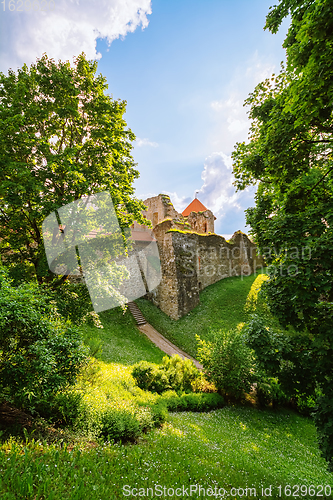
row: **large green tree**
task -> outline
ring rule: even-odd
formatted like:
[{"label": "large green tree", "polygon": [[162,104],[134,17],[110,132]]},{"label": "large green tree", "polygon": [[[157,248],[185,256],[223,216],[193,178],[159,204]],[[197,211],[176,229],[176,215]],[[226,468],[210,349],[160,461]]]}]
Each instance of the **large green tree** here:
[{"label": "large green tree", "polygon": [[56,62],[45,55],[29,68],[25,65],[16,72],[9,70],[7,75],[0,73],[0,249],[7,264],[21,265],[21,272],[28,265],[40,283],[51,281],[55,277],[49,270],[46,262],[41,228],[44,218],[58,208],[84,196],[104,191],[110,192],[121,229],[129,227],[134,220],[144,223],[141,213],[144,204],[134,197],[133,181],[139,175],[131,155],[132,142],[136,138],[123,119],[127,102],[114,99],[105,92],[108,87],[105,77],[96,74],[97,62],[87,60],[82,53],[72,65],[68,62]]},{"label": "large green tree", "polygon": [[311,366],[312,374],[322,391],[316,418],[322,451],[328,462],[333,462],[333,251],[333,150],[333,6],[331,0],[280,0],[279,4],[271,8],[266,20],[266,28],[275,33],[287,15],[291,15],[291,23],[284,44],[287,55],[287,64],[278,75],[259,83],[246,102],[250,107],[251,126],[248,143],[238,143],[233,154],[233,162],[237,188],[242,189],[251,184],[258,184],[255,207],[247,210],[247,221],[251,226],[256,240],[270,267],[270,278],[264,285],[270,309],[283,326],[291,325],[299,332],[295,349],[302,353],[307,352],[307,367]]}]

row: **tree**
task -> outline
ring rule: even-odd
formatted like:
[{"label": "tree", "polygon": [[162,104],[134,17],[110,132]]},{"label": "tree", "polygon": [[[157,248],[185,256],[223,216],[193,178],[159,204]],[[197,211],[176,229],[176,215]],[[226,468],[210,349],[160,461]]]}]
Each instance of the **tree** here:
[{"label": "tree", "polygon": [[324,394],[319,401],[316,423],[324,456],[333,465],[333,404],[330,397],[333,380],[333,282],[332,278],[333,264],[332,246],[333,238],[333,160],[332,156],[333,136],[333,6],[329,0],[280,0],[279,4],[273,7],[266,19],[266,28],[275,34],[286,15],[291,14],[291,23],[284,45],[287,51],[287,66],[282,68],[280,74],[259,84],[245,102],[250,108],[251,127],[248,144],[238,142],[232,156],[237,189],[242,189],[251,184],[258,184],[255,207],[247,210],[247,223],[251,225],[253,234],[270,267],[270,278],[263,286],[271,310],[283,326],[291,325],[302,334],[296,337],[300,351],[306,350],[311,362],[313,376]]},{"label": "tree", "polygon": [[[123,230],[134,222],[145,223],[141,213],[144,208],[143,203],[134,197],[133,181],[139,174],[130,153],[135,136],[127,127],[123,117],[127,101],[115,100],[104,92],[108,88],[105,78],[101,75],[96,76],[97,62],[87,60],[82,53],[71,66],[69,62],[56,62],[45,55],[29,68],[25,65],[16,72],[9,70],[7,76],[0,74],[0,249],[6,263],[23,267],[30,266],[39,283],[48,282],[54,278],[46,263],[41,227],[45,217],[60,207],[88,195],[105,191],[110,192],[120,226]],[[63,276],[57,283],[64,281],[67,276]]]},{"label": "tree", "polygon": [[57,312],[51,300],[37,283],[24,283],[17,287],[13,287],[5,269],[0,266],[0,392],[2,397],[19,407],[35,410],[52,406],[52,402],[58,391],[62,390],[75,383],[77,375],[82,367],[88,360],[88,348],[83,344],[82,337],[78,329],[69,322],[65,322]]}]

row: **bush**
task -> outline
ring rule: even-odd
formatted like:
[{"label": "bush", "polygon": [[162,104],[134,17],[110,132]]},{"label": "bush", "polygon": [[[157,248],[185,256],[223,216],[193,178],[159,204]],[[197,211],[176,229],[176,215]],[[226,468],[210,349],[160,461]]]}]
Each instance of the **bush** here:
[{"label": "bush", "polygon": [[238,399],[245,393],[250,391],[251,386],[254,381],[254,357],[252,351],[245,343],[241,330],[237,330],[224,331],[220,330],[219,332],[214,334],[214,342],[207,342],[202,340],[197,335],[198,345],[198,358],[204,366],[206,376],[208,380],[213,382],[221,394],[225,396]]},{"label": "bush", "polygon": [[132,373],[133,377],[136,379],[138,386],[142,389],[152,391],[159,393],[171,389],[182,392],[192,390],[192,385],[196,379],[200,377],[200,373],[191,360],[187,359],[183,360],[179,355],[174,355],[170,358],[167,356],[164,357],[160,366],[146,361],[142,361],[134,365]]},{"label": "bush", "polygon": [[49,397],[48,400],[39,400],[36,408],[40,416],[50,421],[56,425],[61,425],[72,426],[79,416],[83,398],[82,393],[77,391],[68,389],[64,391],[60,391],[54,395]]},{"label": "bush", "polygon": [[268,406],[270,403],[274,407],[282,405],[288,402],[289,398],[284,392],[277,378],[262,376],[258,378],[256,390],[257,400],[260,406]]},{"label": "bush", "polygon": [[101,420],[101,435],[109,441],[115,440],[116,441],[122,440],[123,441],[133,440],[139,436],[142,430],[140,422],[140,417],[136,412],[134,408],[125,404],[113,403],[115,404],[109,406],[102,415]]},{"label": "bush", "polygon": [[309,416],[317,409],[317,405],[318,397],[320,397],[317,391],[316,390],[316,394],[312,395],[302,394],[301,393],[297,394],[296,398],[296,404],[298,412],[302,414],[302,415]]},{"label": "bush", "polygon": [[333,394],[332,381],[328,380],[325,393],[320,395],[317,402],[318,404],[317,410],[314,414],[314,419],[317,430],[320,450],[322,455],[327,461],[329,470],[333,473],[333,401]]},{"label": "bush", "polygon": [[151,405],[150,409],[154,426],[159,426],[163,424],[166,420],[168,415],[168,408],[164,400],[158,400],[157,402],[152,405]]},{"label": "bush", "polygon": [[186,393],[179,396],[175,391],[167,391],[161,395],[161,399],[167,407],[169,411],[187,411],[200,412],[209,411],[215,409],[220,408],[224,406],[224,400],[222,396],[216,393]]},{"label": "bush", "polygon": [[0,389],[17,407],[38,411],[38,405],[45,408],[47,401],[51,401],[57,392],[75,382],[78,372],[87,360],[87,349],[84,345],[79,331],[68,322],[62,323],[57,319],[51,318],[54,311],[49,297],[42,293],[41,289],[35,283],[23,284],[15,289],[2,269],[0,283],[0,349],[2,353],[0,361]]},{"label": "bush", "polygon": [[256,278],[252,285],[249,293],[246,299],[244,310],[250,313],[259,312],[262,314],[269,314],[268,306],[267,306],[262,297],[261,288],[264,282],[268,280],[269,276],[265,274],[259,274]]},{"label": "bush", "polygon": [[311,352],[311,336],[307,333],[300,333],[283,331],[276,326],[267,326],[264,318],[254,314],[244,329],[246,342],[249,347],[254,350],[258,369],[269,377],[278,378],[282,391],[290,398],[296,398],[299,393],[309,396],[315,395],[316,380],[313,374],[314,361]]}]

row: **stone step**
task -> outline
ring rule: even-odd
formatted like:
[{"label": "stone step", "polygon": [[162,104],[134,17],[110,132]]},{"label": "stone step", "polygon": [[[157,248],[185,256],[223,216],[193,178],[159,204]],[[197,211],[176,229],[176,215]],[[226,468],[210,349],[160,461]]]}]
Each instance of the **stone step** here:
[{"label": "stone step", "polygon": [[143,325],[147,323],[147,322],[141,312],[136,303],[132,302],[128,302],[128,307],[133,316],[135,320],[138,325]]}]

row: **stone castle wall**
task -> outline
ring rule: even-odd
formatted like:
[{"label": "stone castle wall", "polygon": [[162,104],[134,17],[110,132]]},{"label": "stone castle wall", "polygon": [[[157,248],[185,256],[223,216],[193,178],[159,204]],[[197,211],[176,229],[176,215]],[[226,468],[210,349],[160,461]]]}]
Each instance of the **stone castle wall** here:
[{"label": "stone castle wall", "polygon": [[256,247],[247,236],[239,231],[234,234],[231,240],[227,242],[224,237],[214,234],[206,235],[181,231],[173,228],[172,221],[165,221],[154,228],[154,234],[157,241],[160,254],[162,273],[162,279],[160,284],[148,297],[156,305],[173,319],[178,319],[190,311],[199,304],[199,293],[206,287],[224,278],[231,276],[251,275],[257,269],[263,267],[263,259],[257,255]]}]

